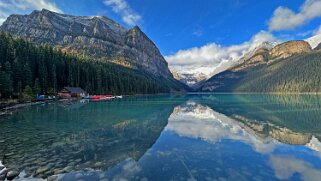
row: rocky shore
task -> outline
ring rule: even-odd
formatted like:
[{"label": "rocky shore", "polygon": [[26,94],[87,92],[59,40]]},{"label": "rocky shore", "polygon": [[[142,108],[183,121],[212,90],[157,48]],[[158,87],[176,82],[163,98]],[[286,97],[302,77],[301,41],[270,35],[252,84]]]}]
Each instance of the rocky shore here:
[{"label": "rocky shore", "polygon": [[3,181],[7,179],[8,180],[12,180],[19,176],[20,173],[18,171],[14,170],[7,169],[2,163],[0,160],[0,181]]},{"label": "rocky shore", "polygon": [[9,101],[5,101],[7,102],[1,102],[0,105],[1,103],[0,109],[1,107],[0,112],[0,116],[11,114],[15,111],[14,110],[25,107],[35,105],[41,104],[45,103],[43,101],[41,102],[25,102],[21,103]]}]

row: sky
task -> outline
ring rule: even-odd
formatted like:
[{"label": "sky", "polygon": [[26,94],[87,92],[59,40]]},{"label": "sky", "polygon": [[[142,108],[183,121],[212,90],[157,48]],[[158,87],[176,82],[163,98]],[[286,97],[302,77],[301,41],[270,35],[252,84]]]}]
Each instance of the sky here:
[{"label": "sky", "polygon": [[321,32],[321,0],[202,0],[76,0],[0,0],[0,24],[4,21],[9,14],[29,14],[32,10],[45,8],[56,12],[75,15],[104,15],[114,20],[129,29],[137,24],[158,47],[169,63],[170,67],[180,72],[202,72],[208,74],[212,74],[214,69],[239,58],[251,49],[265,41],[281,42],[296,39],[305,39]]}]

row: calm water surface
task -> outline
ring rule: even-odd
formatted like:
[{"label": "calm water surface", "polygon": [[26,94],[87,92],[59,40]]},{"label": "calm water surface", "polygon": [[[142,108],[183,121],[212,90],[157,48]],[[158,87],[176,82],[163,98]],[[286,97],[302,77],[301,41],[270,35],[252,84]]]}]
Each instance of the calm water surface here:
[{"label": "calm water surface", "polygon": [[230,180],[297,180],[316,181],[321,179],[321,115],[321,97],[302,95],[298,96],[254,95],[226,95],[206,94],[204,95],[169,96],[132,97],[106,102],[64,102],[40,105],[24,108],[17,111],[12,115],[0,118],[0,160],[7,168],[19,170],[19,179],[45,179],[53,175],[57,175],[59,180],[119,180],[123,179],[132,180],[215,180],[219,181]]}]

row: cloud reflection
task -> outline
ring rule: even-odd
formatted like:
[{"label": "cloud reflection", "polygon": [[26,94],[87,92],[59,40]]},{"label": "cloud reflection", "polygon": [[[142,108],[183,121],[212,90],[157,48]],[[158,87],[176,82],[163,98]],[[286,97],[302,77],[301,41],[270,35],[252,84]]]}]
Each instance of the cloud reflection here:
[{"label": "cloud reflection", "polygon": [[279,156],[272,155],[270,158],[269,162],[273,169],[274,169],[276,177],[281,180],[290,179],[295,173],[299,173],[304,181],[319,181],[321,177],[321,170],[317,169],[316,169],[310,164],[302,160],[300,160],[291,156],[277,155]]},{"label": "cloud reflection", "polygon": [[234,120],[222,114],[218,113],[214,111],[210,108],[206,106],[201,105],[194,102],[189,102],[185,105],[176,107],[173,113],[169,118],[169,122],[165,129],[165,130],[172,131],[176,133],[180,136],[182,136],[199,139],[213,143],[218,142],[221,140],[226,139],[240,141],[250,145],[258,152],[263,154],[272,152],[278,143],[278,142],[272,139],[267,138],[263,139],[258,137],[252,132],[243,128]]}]

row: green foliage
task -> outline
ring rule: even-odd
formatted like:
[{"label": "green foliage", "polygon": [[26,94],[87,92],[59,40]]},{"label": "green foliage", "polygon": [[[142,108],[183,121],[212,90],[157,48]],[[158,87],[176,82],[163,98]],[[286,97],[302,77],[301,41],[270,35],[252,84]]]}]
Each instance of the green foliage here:
[{"label": "green foliage", "polygon": [[31,99],[34,95],[32,88],[28,85],[24,88],[23,94],[26,99]]},{"label": "green foliage", "polygon": [[79,57],[64,53],[49,46],[45,45],[36,46],[32,43],[21,38],[13,38],[10,34],[6,33],[0,32],[0,65],[2,68],[1,76],[2,86],[1,93],[18,96],[23,92],[23,88],[33,88],[33,92],[36,94],[40,93],[45,94],[55,92],[66,86],[72,86],[81,87],[91,94],[144,94],[163,93],[168,92],[173,89],[176,90],[181,90],[181,85],[178,85],[175,81],[167,79],[163,77],[157,77],[141,71],[123,67],[115,64],[92,59],[84,57]]},{"label": "green foliage", "polygon": [[274,62],[267,65],[261,68],[257,69],[253,69],[247,73],[247,74],[238,84],[235,90],[241,92],[321,92],[321,52],[315,52],[311,53],[292,57]]},{"label": "green foliage", "polygon": [[0,70],[0,89],[1,97],[7,97],[11,94],[12,90],[10,76],[5,72]]},{"label": "green foliage", "polygon": [[213,87],[215,87],[214,92],[267,92],[286,93],[291,92],[291,93],[314,92],[321,92],[321,51],[315,51],[310,53],[295,56],[270,62],[265,65],[261,65],[234,72],[228,70],[214,76],[205,83]]}]

